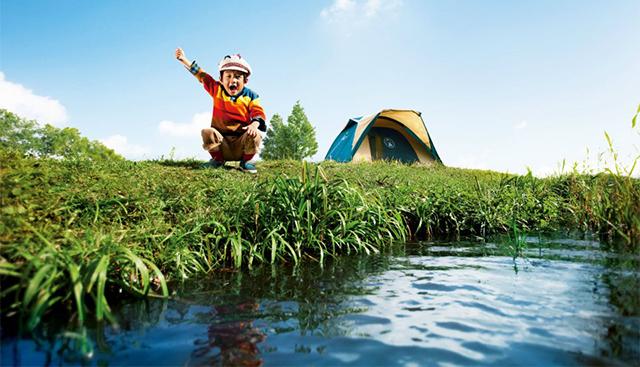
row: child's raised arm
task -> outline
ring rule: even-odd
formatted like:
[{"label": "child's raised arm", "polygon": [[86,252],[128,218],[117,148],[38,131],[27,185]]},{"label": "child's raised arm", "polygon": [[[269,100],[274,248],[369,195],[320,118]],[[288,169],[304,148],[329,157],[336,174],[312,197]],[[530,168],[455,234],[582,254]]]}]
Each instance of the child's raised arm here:
[{"label": "child's raised arm", "polygon": [[216,85],[216,81],[208,74],[197,65],[195,61],[191,62],[186,56],[184,52],[180,47],[175,50],[175,57],[191,74],[195,76],[198,81],[203,84],[205,89],[210,95],[214,96],[215,92]]},{"label": "child's raised arm", "polygon": [[175,56],[177,60],[185,66],[185,68],[190,69],[191,65],[191,63],[187,58],[184,52],[181,48],[177,48],[175,52]]}]

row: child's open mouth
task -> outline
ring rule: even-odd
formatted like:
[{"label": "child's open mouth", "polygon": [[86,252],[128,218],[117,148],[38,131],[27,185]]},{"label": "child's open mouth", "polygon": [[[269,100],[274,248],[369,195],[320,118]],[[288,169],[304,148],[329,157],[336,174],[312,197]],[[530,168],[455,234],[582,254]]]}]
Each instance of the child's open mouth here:
[{"label": "child's open mouth", "polygon": [[229,86],[229,90],[231,93],[235,93],[238,89],[238,86],[234,84],[233,84]]}]

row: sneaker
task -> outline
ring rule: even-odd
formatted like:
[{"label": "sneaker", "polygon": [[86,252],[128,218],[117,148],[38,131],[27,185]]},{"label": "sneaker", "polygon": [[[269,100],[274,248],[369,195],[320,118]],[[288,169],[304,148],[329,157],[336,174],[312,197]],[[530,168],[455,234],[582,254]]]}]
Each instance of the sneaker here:
[{"label": "sneaker", "polygon": [[224,167],[224,163],[223,161],[219,161],[212,159],[210,159],[208,163],[203,164],[203,168],[211,168],[215,169]]},{"label": "sneaker", "polygon": [[239,166],[241,170],[248,173],[255,174],[257,173],[257,169],[256,169],[255,165],[249,162],[241,161]]}]

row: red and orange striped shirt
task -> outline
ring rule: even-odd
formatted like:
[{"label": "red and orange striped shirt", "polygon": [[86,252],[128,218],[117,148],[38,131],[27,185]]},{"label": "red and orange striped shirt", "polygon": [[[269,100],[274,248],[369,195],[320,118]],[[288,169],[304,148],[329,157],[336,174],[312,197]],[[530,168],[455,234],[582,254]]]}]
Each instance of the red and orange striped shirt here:
[{"label": "red and orange striped shirt", "polygon": [[207,73],[198,67],[194,62],[191,66],[191,73],[203,84],[204,88],[213,98],[213,108],[211,126],[223,134],[242,134],[241,128],[250,124],[254,121],[258,121],[260,125],[258,129],[262,131],[266,131],[266,117],[258,95],[245,86],[241,92],[234,96],[230,96],[221,84]]}]

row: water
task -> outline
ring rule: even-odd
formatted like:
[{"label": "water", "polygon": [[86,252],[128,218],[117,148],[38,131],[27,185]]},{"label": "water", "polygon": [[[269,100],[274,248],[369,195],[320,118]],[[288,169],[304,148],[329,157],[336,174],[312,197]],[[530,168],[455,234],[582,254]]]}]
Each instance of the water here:
[{"label": "water", "polygon": [[[185,284],[170,301],[152,300],[118,305],[119,328],[93,329],[92,337],[97,341],[93,357],[83,363],[93,365],[237,365],[243,366],[298,365],[420,366],[436,365],[640,365],[640,285],[637,254],[620,256],[604,250],[601,244],[593,240],[527,238],[526,259],[500,256],[501,243],[444,242],[407,245],[382,255],[344,257],[325,264],[306,263],[297,268],[284,266],[266,267],[244,272],[223,272]],[[5,339],[2,343],[2,364],[40,365],[65,363],[64,357],[26,340]]]}]

